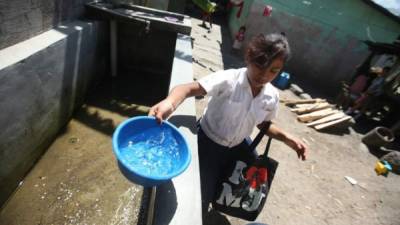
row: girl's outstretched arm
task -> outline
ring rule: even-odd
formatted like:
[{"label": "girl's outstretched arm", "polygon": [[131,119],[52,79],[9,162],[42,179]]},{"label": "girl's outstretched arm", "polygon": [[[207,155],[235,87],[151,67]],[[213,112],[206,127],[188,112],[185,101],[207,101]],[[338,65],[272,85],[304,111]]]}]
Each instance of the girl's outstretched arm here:
[{"label": "girl's outstretched arm", "polygon": [[161,121],[167,118],[172,114],[175,110],[185,99],[189,97],[206,95],[207,93],[201,85],[197,82],[193,82],[185,84],[179,85],[173,88],[170,93],[165,99],[153,106],[151,108],[148,115],[151,116],[155,116],[158,122],[161,123]]},{"label": "girl's outstretched arm", "polygon": [[[294,150],[297,154],[299,159],[306,160],[307,156],[308,147],[299,139],[284,131],[280,128],[274,124],[272,123],[270,127],[266,133],[266,135],[283,142]],[[261,123],[259,126],[258,124],[258,128],[261,128]]]}]

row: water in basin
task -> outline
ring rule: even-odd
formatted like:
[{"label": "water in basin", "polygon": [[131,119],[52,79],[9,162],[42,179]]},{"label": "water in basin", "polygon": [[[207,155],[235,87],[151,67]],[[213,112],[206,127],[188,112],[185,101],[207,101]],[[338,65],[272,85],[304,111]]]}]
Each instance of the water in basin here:
[{"label": "water in basin", "polygon": [[[180,157],[178,144],[171,130],[160,126],[156,128],[150,128],[141,133],[129,138],[127,142],[123,144],[123,148],[121,150],[121,154],[123,157],[133,170],[140,174],[155,176],[164,176],[170,173],[176,169],[177,163],[173,162],[179,162]],[[160,133],[159,129],[163,129]]]}]

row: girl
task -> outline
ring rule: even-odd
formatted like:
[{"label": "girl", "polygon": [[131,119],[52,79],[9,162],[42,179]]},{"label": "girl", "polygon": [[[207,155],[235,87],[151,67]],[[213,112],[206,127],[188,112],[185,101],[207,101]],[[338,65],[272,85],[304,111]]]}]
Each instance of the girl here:
[{"label": "girl", "polygon": [[[211,97],[200,121],[198,133],[198,140],[203,211],[203,217],[207,212],[208,206],[215,194],[217,183],[221,177],[224,166],[228,163],[230,156],[238,146],[245,143],[244,139],[250,135],[255,126],[259,127],[264,123],[273,119],[276,115],[279,100],[277,91],[270,83],[281,71],[290,54],[290,50],[287,40],[283,35],[277,34],[264,35],[260,34],[250,41],[245,53],[246,68],[234,69],[219,71],[194,82],[177,86],[172,89],[168,97],[152,107],[149,112],[149,116],[154,116],[160,122],[168,117],[184,99],[194,96],[202,96],[207,95]],[[266,134],[283,142],[292,148],[302,160],[306,159],[307,147],[303,142],[272,124]]]},{"label": "girl", "polygon": [[234,50],[240,50],[242,45],[242,43],[244,40],[244,36],[246,29],[244,26],[241,26],[237,34],[236,34],[233,46],[232,46]]}]

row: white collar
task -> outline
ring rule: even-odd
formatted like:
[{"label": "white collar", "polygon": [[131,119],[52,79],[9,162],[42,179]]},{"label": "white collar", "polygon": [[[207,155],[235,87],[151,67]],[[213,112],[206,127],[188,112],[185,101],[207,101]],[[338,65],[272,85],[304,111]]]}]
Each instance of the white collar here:
[{"label": "white collar", "polygon": [[268,92],[266,87],[269,85],[268,83],[263,85],[263,86],[258,95],[254,97],[253,96],[250,84],[248,78],[248,72],[247,68],[243,68],[239,76],[238,82],[241,86],[241,87],[249,92],[253,98],[254,99],[258,99],[263,95],[267,95],[268,97]]}]

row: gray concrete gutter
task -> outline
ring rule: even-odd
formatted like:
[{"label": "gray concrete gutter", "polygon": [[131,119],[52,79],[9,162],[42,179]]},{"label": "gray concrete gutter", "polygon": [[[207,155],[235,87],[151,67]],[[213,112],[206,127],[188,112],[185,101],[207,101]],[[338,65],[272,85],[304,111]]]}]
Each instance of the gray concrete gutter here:
[{"label": "gray concrete gutter", "polygon": [[1,206],[55,138],[57,133],[69,120],[74,109],[82,103],[85,93],[94,80],[101,78],[104,73],[104,63],[107,58],[104,53],[106,49],[102,47],[107,43],[107,36],[102,36],[106,27],[104,23],[98,22],[77,21],[46,32],[35,37],[10,47],[0,50],[0,107],[2,111],[0,115],[0,125],[3,129],[0,133],[0,204]]},{"label": "gray concrete gutter", "polygon": [[[201,199],[200,180],[198,156],[196,121],[195,98],[189,98],[184,101],[177,109],[169,119],[170,122],[177,126],[184,136],[189,144],[192,156],[192,160],[188,168],[185,172],[168,183],[157,187],[157,192],[155,204],[153,225],[167,224],[174,225],[202,225],[201,204]],[[170,85],[170,89],[180,84],[193,82],[191,40],[190,36],[178,34],[176,45],[175,57],[173,62],[172,75]]]},{"label": "gray concrete gutter", "polygon": [[[52,111],[57,121],[50,120],[47,114],[37,112],[29,104],[21,105],[30,108],[19,111],[14,111],[0,118],[2,123],[6,124],[16,116],[28,116],[36,118],[29,124],[22,123],[17,127],[7,126],[0,136],[11,133],[10,137],[23,139],[24,143],[12,139],[0,138],[0,163],[1,175],[7,172],[2,166],[14,173],[8,176],[21,179],[44,150],[32,152],[38,144],[37,134],[49,141],[44,144],[39,143],[43,149],[50,147],[25,178],[13,195],[0,211],[0,224],[89,224],[140,224],[144,216],[143,210],[150,209],[154,217],[146,216],[154,224],[189,224],[198,225],[202,224],[201,213],[201,196],[197,147],[195,98],[186,99],[168,120],[178,127],[190,145],[192,160],[190,165],[184,173],[157,188],[154,207],[147,207],[149,199],[143,188],[130,182],[120,173],[111,150],[111,135],[116,125],[126,119],[129,115],[122,115],[109,110],[115,103],[111,100],[100,96],[113,88],[102,89],[94,96],[94,101],[104,101],[100,104],[89,101],[76,114],[72,120],[68,122],[73,110],[80,103],[74,98],[82,98],[90,78],[94,74],[91,66],[97,61],[87,57],[79,57],[81,52],[96,55],[95,51],[84,46],[96,46],[96,42],[86,38],[85,34],[94,35],[98,30],[93,24],[78,21],[56,30],[52,30],[6,50],[0,51],[0,67],[7,70],[0,78],[8,82],[24,83],[24,87],[31,87],[24,91],[13,86],[2,86],[7,90],[11,89],[16,93],[0,98],[0,107],[10,111],[23,102],[29,101],[42,105],[44,109]],[[170,82],[170,89],[179,84],[193,81],[191,42],[190,36],[178,34]],[[130,116],[147,114],[148,107],[119,105],[127,111],[136,111]],[[72,101],[70,107],[65,108],[59,98],[59,93],[72,94],[67,98]],[[29,140],[24,129],[21,134],[15,132],[18,127],[33,127]],[[81,84],[85,87],[55,85],[62,83],[66,76],[74,85]],[[21,171],[17,171],[12,167],[23,161],[27,166]],[[50,75],[37,84],[29,79],[43,76]],[[53,138],[66,123],[68,124],[56,140],[50,145]],[[0,182],[12,191],[20,180],[15,184]],[[56,94],[50,98],[39,98],[38,93]],[[11,66],[17,66],[16,73],[10,73]],[[77,53],[75,44],[83,48]],[[67,88],[68,93],[56,88]],[[28,68],[26,73],[18,67]],[[105,104],[112,104],[106,107],[97,107]],[[89,77],[81,80],[81,76],[85,75]],[[29,71],[35,75],[29,76]]]},{"label": "gray concrete gutter", "polygon": [[[116,113],[108,107],[100,107],[113,101],[100,95],[114,90],[108,87],[98,91],[93,99],[85,105],[70,119],[74,106],[80,105],[79,99],[83,98],[88,84],[102,78],[100,73],[96,73],[95,68],[105,70],[100,66],[108,63],[96,57],[106,54],[97,50],[98,45],[107,46],[104,42],[97,42],[95,37],[100,34],[106,34],[105,23],[76,21],[45,33],[20,44],[1,51],[0,61],[6,66],[0,73],[0,108],[5,111],[0,117],[0,121],[3,129],[0,135],[0,184],[2,196],[5,188],[14,189],[13,183],[9,182],[8,177],[21,180],[31,165],[36,164],[22,182],[18,180],[19,187],[0,211],[0,225],[61,224],[138,224],[142,209],[148,201],[142,187],[131,183],[120,172],[111,149],[111,136],[115,126],[127,118],[127,116]],[[136,115],[147,114],[147,107],[118,105]],[[42,154],[43,150],[48,151],[37,161]],[[57,139],[50,145],[57,133]],[[103,105],[94,101],[102,101]],[[47,145],[41,144],[51,142]]]}]

